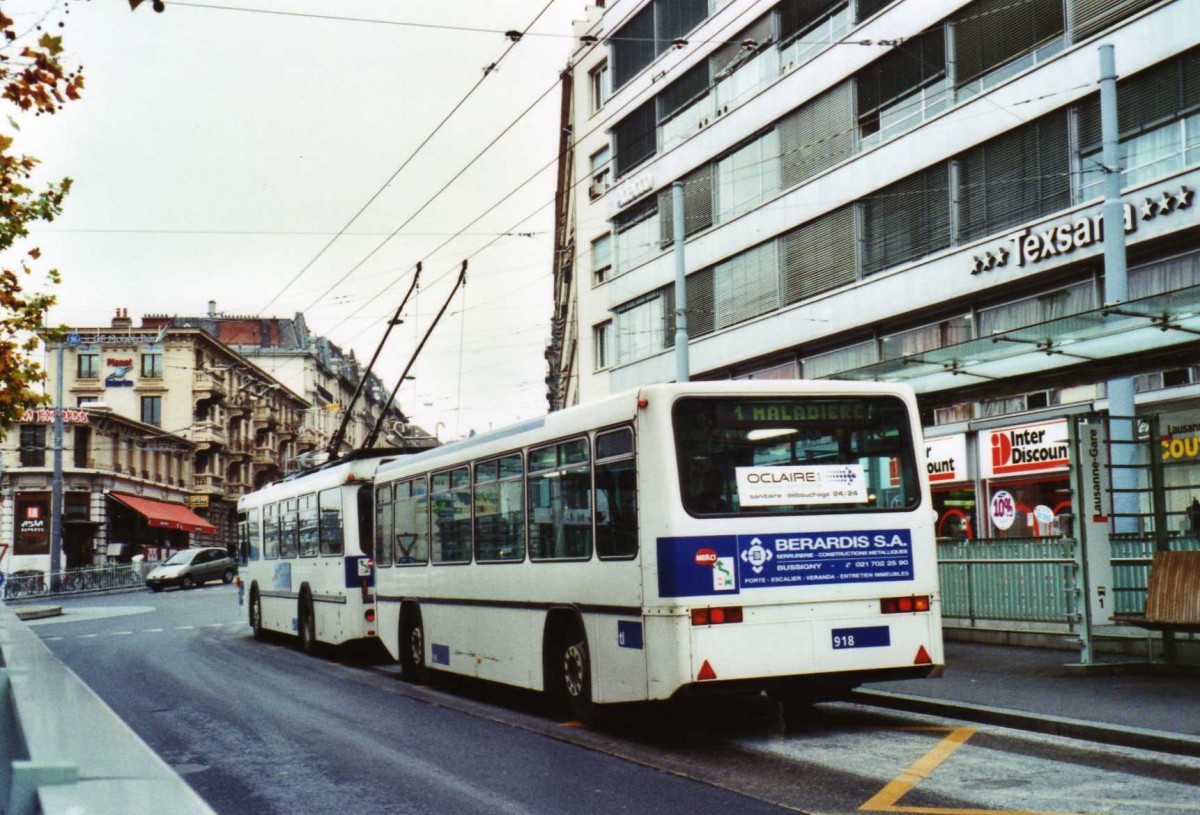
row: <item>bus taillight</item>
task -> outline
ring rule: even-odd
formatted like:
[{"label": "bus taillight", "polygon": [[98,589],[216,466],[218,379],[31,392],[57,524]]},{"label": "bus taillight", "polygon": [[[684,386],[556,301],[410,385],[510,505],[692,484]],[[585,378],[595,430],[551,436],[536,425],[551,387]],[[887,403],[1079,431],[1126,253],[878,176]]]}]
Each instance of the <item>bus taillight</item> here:
[{"label": "bus taillight", "polygon": [[691,610],[691,621],[693,626],[715,625],[729,623],[739,623],[743,621],[743,607],[716,607],[714,608],[695,608]]},{"label": "bus taillight", "polygon": [[881,599],[881,613],[888,614],[922,612],[930,611],[930,597],[926,595],[915,596],[886,598]]},{"label": "bus taillight", "polygon": [[364,615],[365,620],[369,623],[374,623],[376,617],[376,613],[374,608],[369,608],[365,610]]}]

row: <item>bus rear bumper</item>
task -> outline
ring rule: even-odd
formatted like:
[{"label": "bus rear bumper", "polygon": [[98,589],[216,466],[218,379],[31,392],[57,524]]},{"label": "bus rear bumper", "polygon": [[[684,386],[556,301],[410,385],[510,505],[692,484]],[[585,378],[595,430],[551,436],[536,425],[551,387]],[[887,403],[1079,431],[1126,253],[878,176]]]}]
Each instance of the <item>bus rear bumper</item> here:
[{"label": "bus rear bumper", "polygon": [[918,665],[825,674],[815,674],[787,677],[771,677],[697,681],[683,685],[672,695],[671,699],[684,699],[718,695],[744,695],[764,692],[779,700],[801,700],[809,702],[836,701],[846,699],[851,691],[862,684],[942,677],[945,666],[939,665]]}]

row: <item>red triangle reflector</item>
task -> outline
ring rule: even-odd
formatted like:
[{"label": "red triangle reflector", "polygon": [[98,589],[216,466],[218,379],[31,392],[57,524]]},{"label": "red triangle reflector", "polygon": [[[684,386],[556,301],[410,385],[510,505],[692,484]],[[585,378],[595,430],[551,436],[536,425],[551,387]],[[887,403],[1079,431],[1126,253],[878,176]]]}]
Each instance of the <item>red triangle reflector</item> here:
[{"label": "red triangle reflector", "polygon": [[697,679],[701,681],[706,680],[716,679],[717,677],[715,672],[707,660],[705,660],[700,668]]},{"label": "red triangle reflector", "polygon": [[919,648],[913,664],[923,665],[926,664],[932,664],[932,659],[923,645],[918,647]]}]

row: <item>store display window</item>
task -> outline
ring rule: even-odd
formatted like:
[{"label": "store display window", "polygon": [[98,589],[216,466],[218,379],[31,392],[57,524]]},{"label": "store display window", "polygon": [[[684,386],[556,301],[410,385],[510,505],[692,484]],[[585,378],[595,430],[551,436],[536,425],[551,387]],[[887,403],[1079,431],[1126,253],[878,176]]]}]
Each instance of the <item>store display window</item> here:
[{"label": "store display window", "polygon": [[935,534],[938,539],[958,540],[973,539],[980,536],[980,529],[976,504],[976,490],[973,484],[933,488],[932,495],[933,506],[937,514]]},{"label": "store display window", "polygon": [[988,481],[986,513],[990,537],[1003,538],[1058,537],[1071,531],[1065,516],[1073,516],[1071,494],[1067,473],[1056,476],[1038,479]]}]

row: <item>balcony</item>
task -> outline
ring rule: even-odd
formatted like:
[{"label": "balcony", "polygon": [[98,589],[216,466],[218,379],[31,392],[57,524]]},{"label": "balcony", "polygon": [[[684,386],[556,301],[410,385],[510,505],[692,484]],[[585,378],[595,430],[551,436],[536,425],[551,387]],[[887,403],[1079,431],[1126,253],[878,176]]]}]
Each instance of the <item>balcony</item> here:
[{"label": "balcony", "polygon": [[199,492],[212,493],[223,493],[224,489],[224,477],[218,474],[212,473],[198,473],[194,475],[195,490]]},{"label": "balcony", "polygon": [[214,421],[204,421],[193,424],[189,434],[192,441],[196,442],[202,449],[226,445],[226,436],[224,428],[218,423]]},{"label": "balcony", "polygon": [[300,429],[299,425],[295,424],[283,424],[275,431],[281,440],[286,440],[295,438],[299,435]]},{"label": "balcony", "polygon": [[229,460],[237,460],[248,459],[252,456],[254,444],[249,439],[232,439],[224,452]]},{"label": "balcony", "polygon": [[252,421],[257,425],[273,426],[278,423],[278,417],[276,413],[269,405],[260,403],[253,406],[251,414]]},{"label": "balcony", "polygon": [[193,392],[197,399],[223,399],[227,394],[227,389],[223,378],[219,373],[196,370],[193,374]]},{"label": "balcony", "polygon": [[276,466],[278,463],[278,453],[275,448],[264,446],[259,446],[254,448],[252,461],[255,466]]}]

